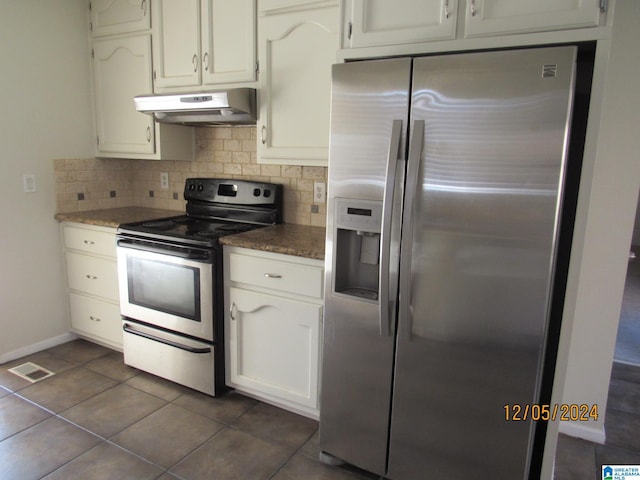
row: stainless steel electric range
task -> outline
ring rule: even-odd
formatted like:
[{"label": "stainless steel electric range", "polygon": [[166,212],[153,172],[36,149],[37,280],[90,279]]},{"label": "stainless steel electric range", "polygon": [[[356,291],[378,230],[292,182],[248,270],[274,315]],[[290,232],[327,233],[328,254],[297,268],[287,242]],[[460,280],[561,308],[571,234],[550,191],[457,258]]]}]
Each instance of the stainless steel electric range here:
[{"label": "stainless steel electric range", "polygon": [[236,180],[204,178],[189,178],[185,182],[184,196],[187,202],[185,215],[120,225],[117,234],[117,250],[121,313],[123,318],[123,339],[124,359],[126,364],[211,395],[219,394],[224,388],[224,355],[222,261],[222,248],[218,241],[220,237],[282,222],[282,190],[280,185]]}]

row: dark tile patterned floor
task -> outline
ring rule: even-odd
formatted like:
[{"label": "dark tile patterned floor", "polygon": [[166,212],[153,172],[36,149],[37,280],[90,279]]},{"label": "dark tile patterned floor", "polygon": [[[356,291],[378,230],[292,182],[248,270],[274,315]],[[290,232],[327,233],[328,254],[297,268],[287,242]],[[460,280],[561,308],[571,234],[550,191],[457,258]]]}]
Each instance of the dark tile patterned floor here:
[{"label": "dark tile patterned floor", "polygon": [[[0,369],[0,478],[11,480],[48,479],[134,479],[189,480],[194,479],[353,480],[374,478],[361,471],[328,466],[318,461],[317,422],[234,393],[216,399],[123,365],[122,354],[83,340],[77,340],[3,365]],[[9,372],[8,368],[21,364],[30,361],[54,372],[54,376],[33,384]]]},{"label": "dark tile patterned floor", "polygon": [[601,468],[603,464],[625,465],[625,464],[640,465],[640,367],[614,362],[609,392],[607,410],[605,420],[606,444],[601,445],[563,435],[559,436],[555,462],[555,480],[602,480]]},{"label": "dark tile patterned floor", "polygon": [[615,360],[625,363],[640,365],[640,246],[635,246],[631,248],[636,254],[638,258],[629,261],[624,290],[616,343],[615,356]]},{"label": "dark tile patterned floor", "polygon": [[[194,479],[277,480],[370,480],[378,478],[360,470],[327,466],[318,461],[317,422],[234,393],[216,399],[123,365],[122,354],[83,340],[77,340],[3,365],[0,369],[0,478],[11,480],[48,479],[131,479],[190,480]],[[555,480],[600,480],[601,464],[640,464],[640,367],[614,363],[606,422],[607,444],[600,445],[561,435],[556,456]],[[30,361],[55,372],[54,376],[33,384],[11,373],[6,369]]]}]

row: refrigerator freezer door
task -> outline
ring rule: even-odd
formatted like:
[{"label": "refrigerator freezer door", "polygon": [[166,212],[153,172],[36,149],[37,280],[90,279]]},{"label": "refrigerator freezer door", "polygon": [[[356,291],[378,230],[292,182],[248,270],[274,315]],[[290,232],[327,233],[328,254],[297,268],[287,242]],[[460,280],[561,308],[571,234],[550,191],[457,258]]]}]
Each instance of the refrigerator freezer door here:
[{"label": "refrigerator freezer door", "polygon": [[[411,59],[392,59],[388,60],[335,65],[333,71],[329,165],[328,216],[327,223],[325,305],[320,426],[320,449],[357,466],[382,475],[385,471],[393,367],[395,320],[395,302],[394,279],[397,274],[404,161],[397,158],[403,156],[409,105]],[[355,217],[362,215],[362,224],[379,217],[377,228],[348,229],[342,220],[351,215]],[[373,277],[373,285],[355,285],[361,276],[341,272],[350,266]],[[375,265],[377,260],[367,246],[378,241],[366,232],[380,232],[381,265]],[[395,172],[395,180],[387,181],[388,166]],[[369,295],[356,295],[372,288],[379,290]],[[375,213],[381,211],[392,213],[385,219]],[[379,278],[376,286],[375,277],[381,274],[390,278]],[[395,202],[391,197],[389,188],[395,191]],[[340,271],[336,281],[336,259]],[[390,294],[381,294],[380,289],[389,290]],[[354,285],[344,284],[353,278]]]},{"label": "refrigerator freezer door", "polygon": [[424,129],[412,135],[423,135],[423,152],[419,162],[407,165],[407,196],[415,183],[415,197],[405,199],[400,275],[399,324],[389,452],[389,479],[423,479],[428,471],[450,479],[525,478],[531,451],[532,422],[505,422],[505,405],[536,403],[554,268],[555,247],[572,102],[576,49],[572,47],[491,52],[423,58],[414,61],[411,122],[424,121]]}]

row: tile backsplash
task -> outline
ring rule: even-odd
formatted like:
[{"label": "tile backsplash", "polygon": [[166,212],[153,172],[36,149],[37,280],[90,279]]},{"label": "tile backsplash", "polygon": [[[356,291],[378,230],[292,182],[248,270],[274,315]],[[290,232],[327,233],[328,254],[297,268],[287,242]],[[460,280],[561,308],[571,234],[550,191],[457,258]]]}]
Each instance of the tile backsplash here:
[{"label": "tile backsplash", "polygon": [[[54,159],[54,173],[56,180],[56,206],[58,212],[68,212],[127,206],[139,206],[184,211],[183,189],[185,180],[190,177],[234,178],[283,184],[284,200],[284,222],[296,224],[326,226],[326,204],[316,205],[317,213],[312,213],[313,201],[313,182],[327,182],[327,167],[317,167],[258,164],[256,152],[256,127],[213,127],[215,128],[196,128],[196,160],[191,162],[92,158],[88,159]],[[160,189],[160,172],[169,173],[169,189]]]}]

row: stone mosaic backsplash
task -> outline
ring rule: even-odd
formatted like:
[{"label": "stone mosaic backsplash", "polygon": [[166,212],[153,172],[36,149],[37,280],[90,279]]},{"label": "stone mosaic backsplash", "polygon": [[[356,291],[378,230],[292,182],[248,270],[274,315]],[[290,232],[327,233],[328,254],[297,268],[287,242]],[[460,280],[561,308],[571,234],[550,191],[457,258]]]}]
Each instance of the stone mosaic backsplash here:
[{"label": "stone mosaic backsplash", "polygon": [[[54,159],[54,173],[56,180],[56,211],[61,212],[70,212],[127,206],[138,206],[183,211],[184,207],[183,190],[186,177],[200,177],[234,178],[282,184],[284,193],[284,222],[292,224],[326,226],[326,205],[313,205],[313,182],[318,181],[327,182],[327,167],[314,167],[258,164],[256,152],[256,127],[215,127],[196,129],[196,160],[192,162],[93,158],[89,159]],[[169,173],[169,189],[160,189],[160,172]]]}]

